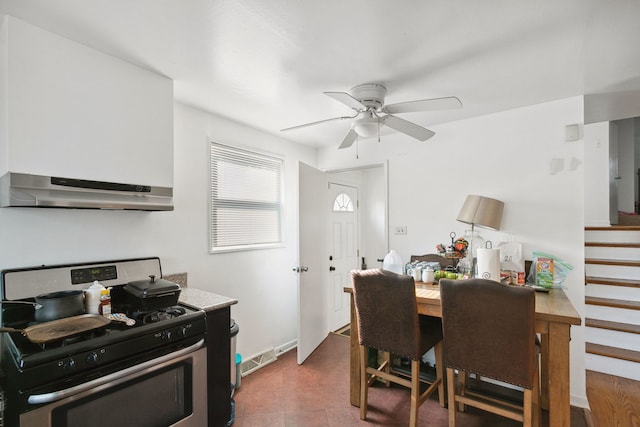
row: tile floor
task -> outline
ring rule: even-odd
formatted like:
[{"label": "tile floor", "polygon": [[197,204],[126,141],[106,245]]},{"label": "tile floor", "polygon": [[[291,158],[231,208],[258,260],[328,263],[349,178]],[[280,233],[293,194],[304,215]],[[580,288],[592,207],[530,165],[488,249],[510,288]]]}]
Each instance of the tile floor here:
[{"label": "tile floor", "polygon": [[[296,427],[407,426],[409,421],[409,390],[402,387],[374,387],[370,389],[368,417],[366,422],[359,419],[359,408],[351,406],[349,402],[349,338],[344,336],[331,334],[302,365],[297,365],[295,349],[283,355],[274,362],[242,378],[241,385],[235,396],[235,418],[234,427]],[[458,416],[458,427],[504,427],[522,425],[513,421],[470,408]],[[439,407],[436,393],[420,407],[419,426],[448,426],[447,409]],[[584,419],[579,411],[572,419],[572,427],[585,426]]]}]

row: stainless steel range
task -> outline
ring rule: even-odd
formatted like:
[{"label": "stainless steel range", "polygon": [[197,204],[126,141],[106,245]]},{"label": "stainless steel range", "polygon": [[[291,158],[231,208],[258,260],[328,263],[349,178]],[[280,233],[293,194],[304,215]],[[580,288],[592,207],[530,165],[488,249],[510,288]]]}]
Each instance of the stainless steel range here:
[{"label": "stainless steel range", "polygon": [[[2,326],[24,331],[1,334],[2,385],[5,393],[5,425],[32,426],[202,426],[207,425],[207,351],[204,345],[206,331],[205,312],[180,304],[170,294],[149,292],[150,298],[144,300],[134,296],[125,288],[133,283],[156,282],[155,277],[162,277],[159,257],[118,261],[7,270],[2,271]],[[75,333],[75,328],[87,319],[105,318],[95,314],[82,314],[39,324],[35,322],[35,312],[41,308],[35,302],[39,295],[87,289],[95,281],[111,288],[112,320],[89,326],[85,332]],[[35,326],[48,328],[53,323],[54,340],[33,337],[30,332]]]}]

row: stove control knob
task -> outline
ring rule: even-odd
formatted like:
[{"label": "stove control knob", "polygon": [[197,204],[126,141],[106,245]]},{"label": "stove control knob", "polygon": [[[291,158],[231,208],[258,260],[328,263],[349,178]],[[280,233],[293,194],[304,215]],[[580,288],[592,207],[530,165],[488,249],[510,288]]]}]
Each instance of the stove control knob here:
[{"label": "stove control knob", "polygon": [[187,328],[186,326],[182,326],[178,328],[177,332],[178,336],[183,337],[185,337],[187,334]]},{"label": "stove control knob", "polygon": [[88,365],[94,365],[96,364],[98,360],[98,356],[96,352],[92,352],[92,353],[88,355],[86,361]]},{"label": "stove control knob", "polygon": [[63,364],[63,369],[67,370],[70,369],[74,369],[75,367],[75,363],[74,359],[70,358],[70,359],[64,361]]},{"label": "stove control knob", "polygon": [[171,339],[171,335],[172,335],[171,331],[166,330],[162,332],[161,336],[161,340],[165,341],[169,341]]}]

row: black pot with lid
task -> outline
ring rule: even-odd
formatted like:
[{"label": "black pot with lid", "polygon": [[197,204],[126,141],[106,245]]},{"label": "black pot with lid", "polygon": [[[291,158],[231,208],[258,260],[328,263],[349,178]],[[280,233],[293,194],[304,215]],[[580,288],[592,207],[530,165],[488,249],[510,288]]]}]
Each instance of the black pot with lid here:
[{"label": "black pot with lid", "polygon": [[173,282],[161,278],[157,280],[155,275],[150,275],[148,279],[129,282],[123,287],[128,295],[129,301],[140,306],[141,310],[151,310],[169,307],[177,304],[181,290],[180,286]]}]

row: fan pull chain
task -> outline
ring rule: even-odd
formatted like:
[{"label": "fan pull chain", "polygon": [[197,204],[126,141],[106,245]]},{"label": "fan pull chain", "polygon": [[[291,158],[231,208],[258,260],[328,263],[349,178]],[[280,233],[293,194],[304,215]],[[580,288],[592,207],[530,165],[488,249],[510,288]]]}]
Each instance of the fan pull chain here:
[{"label": "fan pull chain", "polygon": [[357,136],[356,139],[356,158],[358,161],[359,157],[359,136]]}]

